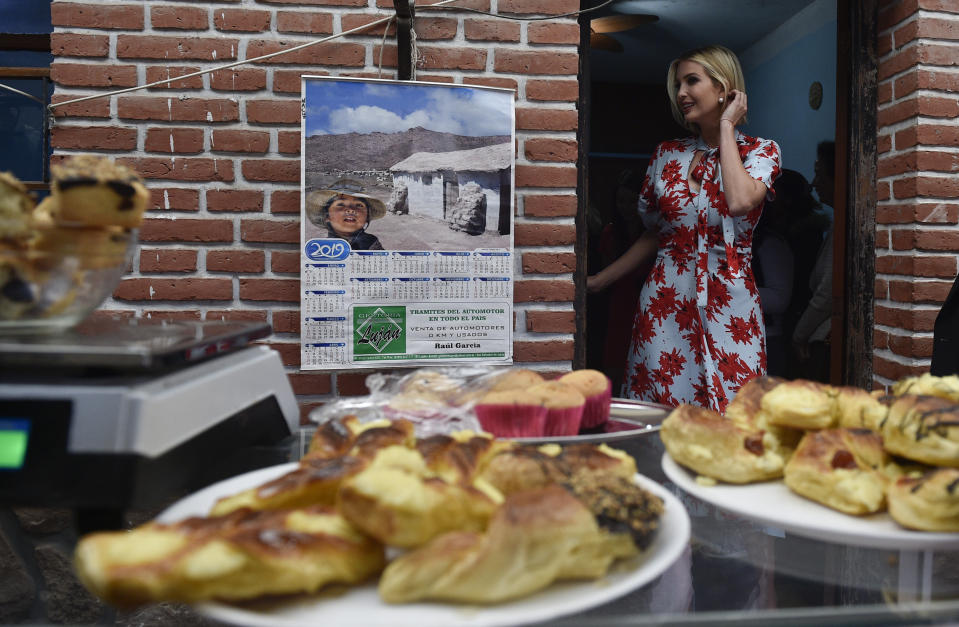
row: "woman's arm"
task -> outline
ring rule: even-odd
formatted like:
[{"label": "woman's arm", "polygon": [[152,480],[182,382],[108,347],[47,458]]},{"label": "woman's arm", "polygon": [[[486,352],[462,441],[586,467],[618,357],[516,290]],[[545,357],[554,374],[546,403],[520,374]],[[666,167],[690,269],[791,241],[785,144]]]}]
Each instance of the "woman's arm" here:
[{"label": "woman's arm", "polygon": [[745,93],[737,90],[731,90],[728,95],[728,103],[720,119],[720,136],[719,143],[720,163],[725,197],[729,213],[733,216],[744,215],[761,203],[767,191],[766,185],[750,176],[745,169],[736,140],[735,126],[747,113],[747,99]]},{"label": "woman's arm", "polygon": [[658,249],[658,231],[654,229],[649,229],[642,234],[625,253],[608,266],[595,275],[587,277],[587,292],[596,292],[604,290],[637,268],[648,259],[655,255]]}]

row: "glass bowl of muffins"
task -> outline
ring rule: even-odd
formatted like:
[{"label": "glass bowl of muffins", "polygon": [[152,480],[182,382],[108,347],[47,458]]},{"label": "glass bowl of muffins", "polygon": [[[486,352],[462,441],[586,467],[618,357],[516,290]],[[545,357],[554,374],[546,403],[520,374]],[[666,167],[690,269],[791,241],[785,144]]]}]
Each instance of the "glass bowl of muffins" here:
[{"label": "glass bowl of muffins", "polygon": [[38,204],[22,183],[9,173],[0,172],[0,333],[54,332],[67,329],[82,321],[111,294],[130,265],[137,243],[137,230],[146,207],[148,193],[136,173],[105,157],[83,156],[68,159],[54,168],[50,195]]}]

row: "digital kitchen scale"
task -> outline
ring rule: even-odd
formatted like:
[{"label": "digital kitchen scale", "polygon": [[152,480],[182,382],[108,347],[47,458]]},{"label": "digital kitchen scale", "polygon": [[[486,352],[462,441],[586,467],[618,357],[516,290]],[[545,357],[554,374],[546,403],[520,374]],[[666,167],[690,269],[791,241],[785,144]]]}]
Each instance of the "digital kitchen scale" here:
[{"label": "digital kitchen scale", "polygon": [[299,427],[299,409],[278,352],[251,342],[272,334],[267,323],[219,321],[193,322],[164,322],[141,319],[97,319],[60,334],[0,335],[0,504],[75,508],[79,530],[120,526],[125,509],[153,507],[226,477],[255,468],[288,461],[291,436]]}]

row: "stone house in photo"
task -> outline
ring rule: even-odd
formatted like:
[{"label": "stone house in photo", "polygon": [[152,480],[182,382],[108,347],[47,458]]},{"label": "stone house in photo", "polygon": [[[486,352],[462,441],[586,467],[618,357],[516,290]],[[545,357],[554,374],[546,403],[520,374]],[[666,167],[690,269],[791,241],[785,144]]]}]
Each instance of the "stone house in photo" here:
[{"label": "stone house in photo", "polygon": [[485,197],[485,229],[504,235],[509,233],[509,201],[512,190],[510,171],[513,147],[511,142],[471,149],[439,153],[415,153],[390,167],[394,187],[407,189],[406,205],[408,213],[450,222],[453,209],[460,196],[460,190],[472,182]]}]

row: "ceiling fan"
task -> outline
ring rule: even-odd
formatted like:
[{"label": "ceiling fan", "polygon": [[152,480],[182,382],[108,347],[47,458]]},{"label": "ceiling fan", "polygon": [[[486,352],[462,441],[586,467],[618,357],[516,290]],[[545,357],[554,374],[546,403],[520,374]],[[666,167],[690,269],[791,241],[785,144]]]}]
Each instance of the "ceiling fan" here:
[{"label": "ceiling fan", "polygon": [[590,48],[618,53],[624,50],[623,45],[613,37],[606,33],[619,32],[630,30],[644,24],[652,23],[658,21],[658,16],[647,14],[630,14],[626,15],[616,15],[600,17],[590,20]]}]

